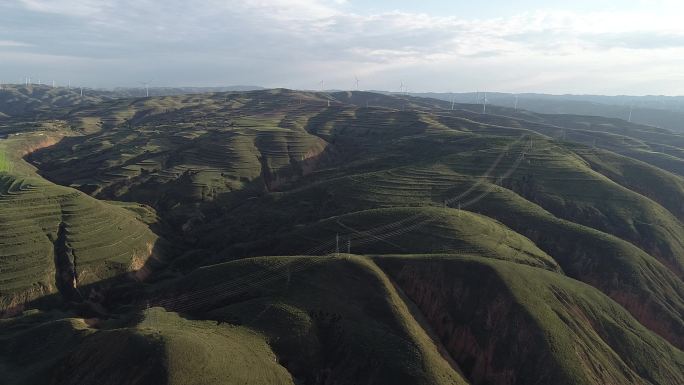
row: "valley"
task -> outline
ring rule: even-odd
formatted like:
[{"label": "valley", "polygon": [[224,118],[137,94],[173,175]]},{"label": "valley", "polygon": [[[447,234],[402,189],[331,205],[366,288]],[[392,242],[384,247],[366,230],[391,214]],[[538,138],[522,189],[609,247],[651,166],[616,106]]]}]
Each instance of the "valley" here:
[{"label": "valley", "polygon": [[684,134],[607,117],[544,114],[492,105],[483,115],[481,106],[406,95],[392,95],[361,91],[321,92],[272,89],[144,97],[92,95],[85,98],[65,88],[28,90],[17,85],[0,116],[0,373],[13,384],[360,384],[679,384],[684,383]]}]

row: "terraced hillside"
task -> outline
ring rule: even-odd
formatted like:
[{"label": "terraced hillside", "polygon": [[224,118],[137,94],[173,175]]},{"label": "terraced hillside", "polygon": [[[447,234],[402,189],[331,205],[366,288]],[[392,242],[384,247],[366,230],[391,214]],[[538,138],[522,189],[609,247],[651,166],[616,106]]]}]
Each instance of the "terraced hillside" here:
[{"label": "terraced hillside", "polygon": [[[77,297],[59,313],[50,302],[36,301],[22,315],[6,320],[0,353],[7,361],[0,373],[20,383],[97,383],[103,376],[124,384],[162,383],[425,384],[680,384],[684,382],[684,161],[684,136],[666,130],[599,117],[545,115],[493,106],[483,115],[481,106],[363,92],[315,93],[280,89],[116,100],[71,109],[60,116],[27,120],[5,142],[61,132],[70,135],[27,156],[42,178],[27,163],[11,161],[6,175],[27,175],[26,181],[5,181],[8,198],[53,194],[55,203],[31,211],[41,219],[44,211],[61,213],[45,233],[69,242],[52,242],[54,252],[73,251],[77,261],[107,261],[91,283],[131,269],[131,257],[87,252],[122,226],[121,243],[104,245],[105,250],[134,250],[156,238],[140,220],[155,223],[154,207],[177,255],[146,271],[146,281],[111,280],[97,289],[97,306],[85,306]],[[56,335],[54,354],[37,355],[24,341],[41,332]],[[101,231],[89,212],[107,213]],[[128,369],[137,361],[146,362],[141,369]],[[23,201],[8,201],[13,208]]]},{"label": "terraced hillside", "polygon": [[142,276],[150,258],[161,257],[159,239],[142,219],[152,221],[155,215],[151,209],[132,204],[121,205],[97,200],[77,190],[53,184],[37,176],[21,158],[22,154],[34,148],[54,143],[57,139],[43,134],[21,134],[0,142],[0,152],[4,154],[5,166],[0,175],[0,314],[14,314],[21,311],[30,301],[58,292],[65,301],[88,299],[90,290],[80,288],[127,272],[139,271]]}]

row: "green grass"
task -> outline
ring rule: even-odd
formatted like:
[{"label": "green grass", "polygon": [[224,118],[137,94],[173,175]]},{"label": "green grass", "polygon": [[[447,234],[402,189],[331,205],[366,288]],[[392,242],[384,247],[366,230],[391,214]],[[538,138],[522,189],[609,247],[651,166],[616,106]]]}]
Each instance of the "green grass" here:
[{"label": "green grass", "polygon": [[[242,325],[264,334],[282,363],[293,376],[305,382],[314,380],[324,374],[343,383],[351,383],[371,377],[376,384],[466,384],[462,378],[440,354],[427,329],[416,318],[410,307],[379,268],[365,258],[347,255],[339,258],[309,257],[264,257],[231,262],[200,269],[177,281],[160,286],[151,295],[161,297],[160,302],[196,317]],[[178,298],[173,302],[164,301],[165,298]]]},{"label": "green grass", "polygon": [[[0,313],[13,314],[20,311],[31,301],[60,290],[64,278],[58,278],[55,257],[58,242],[67,245],[75,265],[76,285],[83,286],[99,282],[143,267],[150,257],[163,257],[164,244],[147,226],[155,222],[154,214],[140,212],[140,217],[125,208],[100,201],[72,188],[56,185],[41,178],[35,173],[35,169],[20,157],[29,149],[55,142],[45,133],[17,135],[2,141],[2,148],[7,160],[12,162],[12,170],[0,174],[0,306]],[[59,239],[63,230],[63,240]]]},{"label": "green grass", "polygon": [[7,157],[4,150],[0,147],[0,172],[10,172],[11,170],[11,163]]},{"label": "green grass", "polygon": [[[645,381],[661,384],[675,384],[684,381],[684,354],[644,327],[619,305],[592,287],[547,271],[502,261],[468,257],[375,257],[379,263],[426,315],[454,357],[459,357],[465,373],[474,382],[494,381],[512,371],[527,381],[541,381],[555,384],[638,383]],[[486,351],[498,348],[498,362],[488,362]]]},{"label": "green grass", "polygon": [[[367,259],[344,255],[340,257],[259,257],[202,268],[177,281],[162,285],[151,294],[163,304],[197,317],[246,326],[265,335],[287,369],[297,377],[313,376],[331,360],[343,372],[334,374],[337,379],[353,378],[368,369],[378,373],[378,383],[421,383],[427,380],[423,371],[440,360],[419,364],[418,357],[437,357],[428,348],[437,344],[447,350],[467,379],[473,382],[494,381],[510,372],[529,381],[544,381],[560,384],[637,383],[645,380],[660,384],[678,384],[682,379],[684,354],[638,322],[621,306],[590,286],[550,271],[505,261],[478,257],[429,255],[373,256],[388,277]],[[436,366],[426,373],[450,373]],[[429,350],[417,355],[411,353],[416,347]],[[496,351],[496,361],[491,361],[490,351]],[[395,291],[393,283],[403,291]]]},{"label": "green grass", "polygon": [[684,199],[684,180],[681,176],[665,171],[647,163],[606,151],[578,152],[577,153],[590,163],[591,167],[620,185],[645,196],[657,202],[668,210],[680,221],[684,220],[684,207],[680,204]]},{"label": "green grass", "polygon": [[[114,324],[97,329],[89,327],[83,319],[56,314],[29,314],[11,321],[0,321],[4,329],[0,336],[0,356],[3,360],[0,372],[4,380],[17,385],[43,383],[76,384],[139,384],[146,383],[187,384],[270,384],[289,385],[294,383],[290,374],[281,366],[262,335],[247,328],[228,325],[218,325],[212,321],[190,321],[158,308],[145,310],[139,325]],[[39,343],[42,349],[34,350]]]},{"label": "green grass", "polygon": [[560,268],[551,257],[535,246],[532,242],[489,218],[468,212],[454,209],[434,208],[393,208],[369,210],[347,214],[322,221],[294,232],[281,235],[277,246],[269,244],[266,249],[253,251],[257,256],[268,251],[280,254],[293,254],[306,251],[316,254],[330,253],[334,251],[336,246],[336,236],[340,237],[339,244],[342,251],[349,249],[357,254],[396,253],[432,253],[477,254],[499,259],[504,259],[560,272]]}]

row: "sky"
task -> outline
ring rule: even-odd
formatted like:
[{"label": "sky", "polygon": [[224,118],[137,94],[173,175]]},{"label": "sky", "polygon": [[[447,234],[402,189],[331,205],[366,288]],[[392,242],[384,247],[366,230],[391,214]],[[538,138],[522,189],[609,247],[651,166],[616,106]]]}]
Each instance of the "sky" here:
[{"label": "sky", "polygon": [[338,89],[359,89],[399,91],[402,82],[412,92],[462,92],[479,91],[566,93],[583,94],[684,95],[684,1],[676,0],[526,0],[450,1],[386,0],[367,1],[347,0],[0,0],[0,82],[17,83],[28,75],[35,82],[80,85],[88,87],[135,87],[147,81],[152,86],[210,86],[251,85],[305,89]]}]

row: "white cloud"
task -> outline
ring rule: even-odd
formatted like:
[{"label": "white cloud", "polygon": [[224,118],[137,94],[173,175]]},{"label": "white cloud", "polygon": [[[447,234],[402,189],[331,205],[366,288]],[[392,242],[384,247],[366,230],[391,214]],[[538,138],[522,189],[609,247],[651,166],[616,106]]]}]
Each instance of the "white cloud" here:
[{"label": "white cloud", "polygon": [[[57,38],[73,29],[81,33],[46,47],[39,46],[39,42],[27,40],[53,55],[86,56],[132,61],[138,69],[142,63],[157,63],[149,71],[158,71],[160,66],[176,62],[194,66],[218,67],[222,65],[235,71],[244,71],[253,82],[264,84],[277,83],[278,76],[288,78],[280,82],[302,87],[306,76],[334,78],[327,82],[331,87],[338,76],[341,88],[347,75],[334,68],[368,75],[378,82],[373,87],[381,88],[391,77],[412,75],[428,87],[435,88],[445,83],[435,80],[435,70],[445,77],[458,78],[454,70],[483,72],[488,71],[501,87],[512,86],[525,87],[519,79],[508,79],[515,65],[518,76],[529,79],[528,85],[560,84],[568,80],[568,87],[579,84],[577,78],[595,78],[603,76],[616,87],[622,74],[625,85],[634,74],[647,78],[660,79],[671,69],[684,62],[684,24],[680,20],[684,7],[678,0],[641,0],[651,5],[652,11],[597,12],[533,11],[503,18],[475,19],[400,12],[361,14],[349,12],[344,0],[260,0],[228,1],[216,0],[194,1],[168,0],[19,0],[22,7],[30,12],[70,16],[73,28],[45,28]],[[649,65],[647,57],[659,57],[667,64]],[[462,83],[487,82],[472,75]],[[14,47],[9,44],[0,43],[0,47]],[[155,60],[162,57],[170,59],[165,61]]]},{"label": "white cloud", "polygon": [[86,17],[105,13],[108,10],[115,10],[115,1],[107,0],[20,0],[20,3],[25,7],[30,10],[38,12],[58,14],[69,16],[79,16]]},{"label": "white cloud", "polygon": [[29,47],[32,45],[27,43],[17,41],[9,40],[0,40],[0,47]]}]

